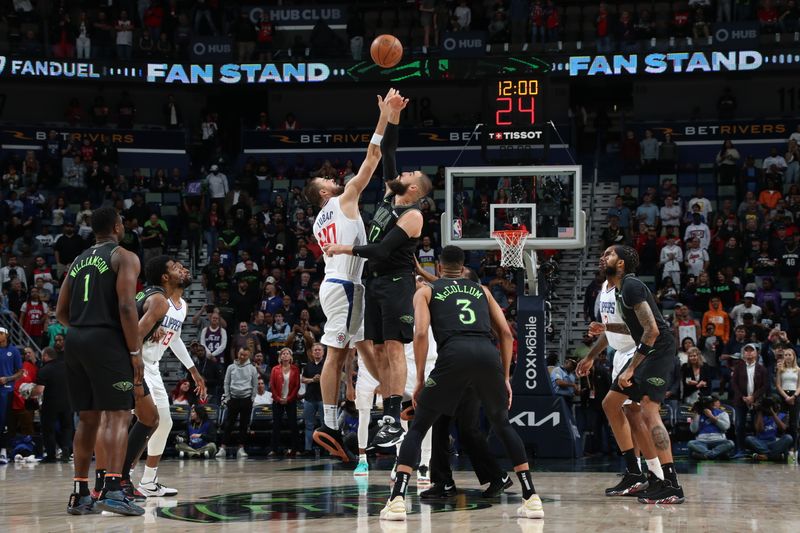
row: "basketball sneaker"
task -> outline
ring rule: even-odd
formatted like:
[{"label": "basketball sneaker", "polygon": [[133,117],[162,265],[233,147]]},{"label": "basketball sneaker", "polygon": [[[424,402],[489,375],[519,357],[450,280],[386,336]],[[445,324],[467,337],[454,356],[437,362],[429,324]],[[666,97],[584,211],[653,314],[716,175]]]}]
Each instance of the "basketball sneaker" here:
[{"label": "basketball sneaker", "polygon": [[533,519],[540,519],[544,517],[542,502],[538,494],[534,494],[526,500],[523,500],[523,504],[517,509],[517,514],[519,517]]},{"label": "basketball sneaker", "polygon": [[140,482],[137,488],[139,492],[147,497],[172,497],[178,495],[178,490],[173,488],[166,487],[155,480],[156,481],[145,483]]},{"label": "basketball sneaker", "polygon": [[638,498],[638,502],[644,504],[682,504],[685,500],[684,494],[681,486],[674,486],[670,481],[666,480],[658,480],[655,487],[649,488]]},{"label": "basketball sneaker", "polygon": [[406,508],[404,498],[401,496],[396,496],[395,498],[388,501],[385,507],[380,511],[380,520],[399,521],[406,521]]},{"label": "basketball sneaker", "polygon": [[8,458],[5,453],[1,454],[0,455],[0,465],[7,465],[9,461]]},{"label": "basketball sneaker", "polygon": [[345,449],[341,433],[338,429],[333,429],[323,425],[314,432],[312,436],[314,442],[329,452],[333,456],[340,458],[345,463],[351,460]]},{"label": "basketball sneaker", "polygon": [[648,478],[642,473],[637,474],[631,473],[626,471],[621,481],[616,486],[605,489],[605,496],[626,496],[640,493],[648,488]]},{"label": "basketball sneaker", "polygon": [[121,489],[125,496],[132,501],[146,501],[147,496],[135,488],[132,483],[128,480],[123,479],[120,483]]},{"label": "basketball sneaker", "polygon": [[506,489],[510,488],[513,484],[512,480],[508,475],[504,475],[503,477],[492,481],[485,491],[483,491],[482,496],[484,498],[495,498],[500,496]]},{"label": "basketball sneaker", "polygon": [[240,447],[237,452],[237,459],[246,458],[248,457],[248,455],[243,447]]},{"label": "basketball sneaker", "polygon": [[353,473],[354,476],[369,476],[369,466],[367,462],[359,462],[356,467]]},{"label": "basketball sneaker", "polygon": [[106,492],[95,504],[95,507],[101,511],[107,511],[112,513],[130,516],[140,516],[144,514],[144,509],[140,507],[127,498],[122,490]]},{"label": "basketball sneaker", "polygon": [[453,481],[451,480],[445,483],[435,483],[428,489],[419,494],[420,498],[424,500],[437,499],[443,499],[453,497],[457,495],[457,489]]},{"label": "basketball sneaker", "polygon": [[383,416],[383,419],[378,422],[381,428],[375,436],[372,442],[374,446],[381,447],[391,447],[399,445],[403,441],[405,433],[399,423],[391,416]]},{"label": "basketball sneaker", "polygon": [[417,471],[417,483],[420,484],[426,485],[430,484],[430,480],[429,469],[427,465],[420,465]]},{"label": "basketball sneaker", "polygon": [[85,496],[81,497],[77,492],[70,495],[67,510],[68,514],[75,515],[100,514],[100,510],[96,509],[94,499],[90,496]]}]

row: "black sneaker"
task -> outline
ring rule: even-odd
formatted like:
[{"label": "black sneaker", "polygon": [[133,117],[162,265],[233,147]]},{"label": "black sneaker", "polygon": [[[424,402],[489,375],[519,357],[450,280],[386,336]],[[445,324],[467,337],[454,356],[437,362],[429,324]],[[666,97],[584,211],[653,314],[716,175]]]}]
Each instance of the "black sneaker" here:
[{"label": "black sneaker", "polygon": [[393,417],[389,416],[384,416],[382,426],[380,430],[375,436],[372,443],[375,446],[383,448],[397,446],[403,441],[405,433],[399,423],[399,421],[395,421]]},{"label": "black sneaker", "polygon": [[324,425],[314,431],[312,437],[314,442],[329,452],[331,455],[339,458],[346,463],[350,461],[350,457],[345,450],[343,440],[341,433],[338,429],[332,429]]},{"label": "black sneaker", "polygon": [[605,488],[605,496],[624,496],[633,495],[647,489],[649,484],[646,476],[642,473],[636,474],[626,472],[623,476],[621,481],[615,486],[610,488]]},{"label": "black sneaker", "polygon": [[132,485],[132,483],[128,480],[121,480],[120,484],[121,490],[125,496],[127,498],[132,501],[137,501],[142,502],[147,500],[147,496],[142,493]]},{"label": "black sneaker", "polygon": [[134,504],[132,500],[126,497],[123,491],[108,491],[103,494],[99,500],[95,503],[95,507],[101,511],[106,511],[127,516],[140,516],[144,514],[144,509]]},{"label": "black sneaker", "polygon": [[638,498],[638,502],[644,504],[682,504],[685,500],[684,494],[681,486],[673,486],[669,480],[658,480],[657,486],[657,490],[648,489]]},{"label": "black sneaker", "polygon": [[452,480],[445,483],[434,483],[431,488],[420,493],[419,495],[421,499],[440,499],[453,497],[457,495],[457,488]]},{"label": "black sneaker", "polygon": [[90,496],[81,496],[77,493],[70,494],[67,510],[68,514],[76,515],[99,514],[101,511],[95,507],[95,500]]},{"label": "black sneaker", "polygon": [[502,478],[498,479],[492,481],[485,491],[483,491],[482,496],[484,498],[495,498],[500,496],[506,489],[510,488],[513,484],[512,480],[508,475],[504,475]]}]

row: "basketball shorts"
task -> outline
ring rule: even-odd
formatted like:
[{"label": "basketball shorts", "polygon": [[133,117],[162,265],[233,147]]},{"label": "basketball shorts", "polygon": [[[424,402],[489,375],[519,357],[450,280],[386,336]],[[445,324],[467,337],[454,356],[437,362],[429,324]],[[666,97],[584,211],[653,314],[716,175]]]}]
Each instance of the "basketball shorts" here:
[{"label": "basketball shorts", "polygon": [[369,278],[366,285],[365,322],[365,338],[379,345],[389,340],[396,341],[406,344],[413,340],[413,329],[414,319],[413,298],[416,288],[415,276],[410,272],[405,273],[389,274]]},{"label": "basketball shorts", "polygon": [[428,377],[418,399],[419,404],[440,414],[453,416],[461,400],[464,390],[471,386],[480,399],[486,412],[493,412],[506,409],[508,400],[503,369],[498,350],[488,338],[469,336],[449,340],[444,347],[440,346],[435,366]]},{"label": "basketball shorts", "polygon": [[[627,367],[635,352],[635,347],[625,352],[617,350],[614,355],[613,359],[612,378],[612,383],[616,381],[620,373]],[[629,399],[622,404],[627,405],[633,402]]]},{"label": "basketball shorts", "polygon": [[65,362],[67,373],[67,382],[73,409],[77,411],[92,410],[107,411],[132,409],[134,405],[133,384],[133,371],[130,360],[130,355],[122,331],[110,328],[72,327],[67,332],[65,343]]},{"label": "basketball shorts", "polygon": [[378,380],[371,375],[363,364],[360,363],[356,383],[356,394],[355,405],[358,410],[371,410],[374,402],[374,397],[376,393],[376,389],[379,385]]},{"label": "basketball shorts", "polygon": [[[675,339],[671,336],[665,337],[665,342],[656,344],[654,352],[644,358],[634,372],[633,381],[630,387],[623,389],[617,379],[612,383],[611,390],[627,395],[633,402],[640,402],[643,396],[647,396],[652,401],[660,403],[665,399],[666,392],[669,387],[674,366],[677,349]],[[630,364],[631,359],[620,372],[624,371]]]},{"label": "basketball shorts", "polygon": [[320,303],[326,317],[326,321],[321,342],[328,347],[343,348],[363,340],[364,336],[364,286],[359,283],[337,278],[325,278],[320,288]]},{"label": "basketball shorts", "polygon": [[[404,400],[411,400],[416,386],[417,377],[416,366],[413,349],[413,344],[406,344],[407,379],[404,394]],[[425,380],[429,377],[431,372],[435,366],[437,357],[435,352],[432,354],[430,349],[426,360],[425,373]]]},{"label": "basketball shorts", "polygon": [[144,363],[144,380],[155,404],[158,409],[169,409],[170,404],[169,399],[160,371],[159,364],[152,364]]}]

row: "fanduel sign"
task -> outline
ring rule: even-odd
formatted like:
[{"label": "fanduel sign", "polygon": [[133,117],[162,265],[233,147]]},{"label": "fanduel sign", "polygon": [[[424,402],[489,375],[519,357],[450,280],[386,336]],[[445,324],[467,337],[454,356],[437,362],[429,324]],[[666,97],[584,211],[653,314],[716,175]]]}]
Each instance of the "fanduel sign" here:
[{"label": "fanduel sign", "polygon": [[739,51],[681,52],[641,54],[618,54],[610,56],[573,56],[569,57],[568,70],[570,76],[580,76],[654,74],[671,74],[701,72],[740,72],[757,70],[764,64],[764,58],[759,51]]}]

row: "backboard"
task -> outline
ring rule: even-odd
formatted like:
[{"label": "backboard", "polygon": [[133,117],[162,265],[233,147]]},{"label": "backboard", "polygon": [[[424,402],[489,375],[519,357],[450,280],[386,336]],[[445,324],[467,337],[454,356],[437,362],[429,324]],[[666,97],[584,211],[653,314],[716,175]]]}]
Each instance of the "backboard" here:
[{"label": "backboard", "polygon": [[456,245],[466,250],[493,250],[499,247],[492,235],[494,231],[524,226],[530,234],[525,245],[526,250],[581,248],[585,246],[585,215],[581,208],[581,166],[506,166],[500,167],[452,167],[446,169],[445,208],[441,221],[441,232],[444,245]]}]

